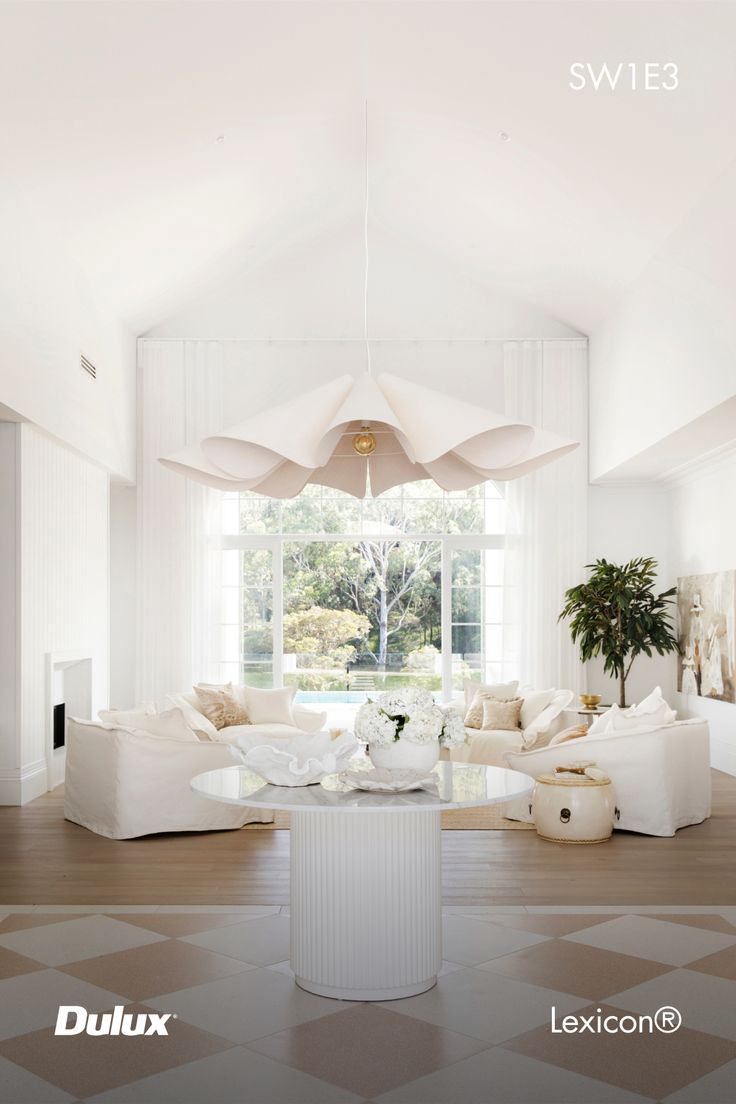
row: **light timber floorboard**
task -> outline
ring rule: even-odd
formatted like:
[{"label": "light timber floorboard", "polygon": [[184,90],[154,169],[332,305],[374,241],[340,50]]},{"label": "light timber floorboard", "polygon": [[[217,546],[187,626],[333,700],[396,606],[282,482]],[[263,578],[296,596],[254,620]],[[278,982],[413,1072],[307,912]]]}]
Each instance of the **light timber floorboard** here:
[{"label": "light timber floorboard", "polygon": [[[22,807],[0,807],[0,905],[123,905],[208,905],[287,904],[289,899],[289,832],[284,830],[251,830],[154,836],[130,841],[110,841],[64,820],[61,789]],[[444,899],[446,905],[736,905],[734,861],[736,854],[736,778],[714,771],[714,815],[708,822],[681,830],[675,837],[664,839],[617,832],[608,844],[576,847],[546,843],[529,831],[443,831]]]}]

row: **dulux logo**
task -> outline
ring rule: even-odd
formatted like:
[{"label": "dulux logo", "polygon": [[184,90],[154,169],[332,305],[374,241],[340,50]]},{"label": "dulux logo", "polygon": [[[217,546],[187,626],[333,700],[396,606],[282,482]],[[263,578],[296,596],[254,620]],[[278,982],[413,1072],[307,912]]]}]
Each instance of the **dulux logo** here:
[{"label": "dulux logo", "polygon": [[125,1013],[122,1005],[115,1006],[112,1013],[90,1013],[82,1006],[63,1006],[59,1007],[54,1034],[58,1036],[67,1036],[85,1033],[91,1036],[132,1036],[147,1035],[169,1036],[166,1025],[173,1013]]}]

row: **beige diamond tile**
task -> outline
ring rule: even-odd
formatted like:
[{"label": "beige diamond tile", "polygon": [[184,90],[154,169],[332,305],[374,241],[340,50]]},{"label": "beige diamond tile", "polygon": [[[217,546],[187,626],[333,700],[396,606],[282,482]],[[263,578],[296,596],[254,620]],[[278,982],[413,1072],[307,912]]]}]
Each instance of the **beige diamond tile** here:
[{"label": "beige diamond tile", "polygon": [[688,969],[736,981],[736,947],[731,947],[688,963]]},{"label": "beige diamond tile", "polygon": [[551,941],[481,964],[480,968],[528,983],[573,994],[591,1000],[599,1000],[670,971],[671,967],[626,955],[560,939]]},{"label": "beige diamond tile", "polygon": [[7,916],[0,922],[0,935],[11,932],[58,923],[64,921],[81,918],[84,914],[54,913],[14,913]]},{"label": "beige diamond tile", "polygon": [[289,956],[290,942],[290,918],[282,915],[273,915],[203,932],[185,937],[185,942],[259,966],[264,966],[282,961]]},{"label": "beige diamond tile", "polygon": [[717,913],[661,914],[650,913],[646,915],[651,919],[719,932],[729,935],[736,935],[736,926],[725,917]]},{"label": "beige diamond tile", "polygon": [[359,1104],[360,1098],[351,1093],[242,1047],[234,1047],[229,1050],[175,1068],[89,1098],[86,1104],[202,1104],[206,1101],[216,1104],[302,1104]]},{"label": "beige diamond tile", "polygon": [[44,969],[0,981],[0,1040],[29,1032],[55,1023],[59,1004],[79,1004],[91,1011],[98,1011],[123,1002],[122,996],[99,988],[51,969]]},{"label": "beige diamond tile", "polygon": [[221,980],[174,992],[160,998],[151,998],[148,1003],[164,1011],[175,1009],[181,1019],[237,1043],[244,1043],[335,1011],[335,1002],[306,992],[297,987],[293,980],[279,971],[266,968],[245,971]]},{"label": "beige diamond tile", "polygon": [[100,915],[90,915],[81,918],[10,933],[0,936],[0,945],[50,966],[56,966],[163,940],[164,936]]},{"label": "beige diamond tile", "polygon": [[338,1085],[364,1097],[373,1097],[401,1084],[464,1058],[485,1048],[486,1044],[426,1022],[398,1014],[384,1007],[359,1005],[286,1030],[249,1044],[251,1048],[318,1078]]},{"label": "beige diamond tile", "polygon": [[445,916],[443,923],[443,957],[448,960],[466,965],[474,965],[505,954],[542,942],[549,937],[531,932],[523,931],[458,915]]},{"label": "beige diamond tile", "polygon": [[[51,1027],[7,1040],[0,1045],[2,1055],[36,1075],[60,1087],[79,1099],[174,1066],[226,1049],[230,1044],[178,1020],[168,1023],[168,1035],[164,1037],[127,1036],[55,1036]],[[125,1012],[149,1012],[145,1005],[126,1005]]]},{"label": "beige diamond tile", "polygon": [[417,1080],[405,1084],[377,1098],[374,1104],[649,1104],[646,1098],[638,1094],[628,1092],[599,1080],[556,1067],[501,1048],[492,1048]]},{"label": "beige diamond tile", "polygon": [[249,969],[256,969],[238,960],[213,953],[178,940],[168,940],[146,946],[84,960],[59,968],[64,972],[100,987],[120,993],[132,1000],[141,1000],[209,982]]},{"label": "beige diamond tile", "polygon": [[[547,1024],[502,1045],[507,1049],[625,1089],[658,1100],[736,1057],[736,1045],[729,1041],[683,1027],[671,1034],[654,1033],[616,1034],[605,1033],[553,1034]],[[599,1009],[603,1017],[610,1015],[621,1016],[621,1011],[608,1004],[590,1006],[578,1012],[579,1016],[596,1015]]]},{"label": "beige diamond tile", "polygon": [[683,966],[697,959],[736,944],[736,933],[729,935],[666,921],[652,919],[648,916],[626,915],[564,937],[568,940],[676,966]]},{"label": "beige diamond tile", "polygon": [[736,1085],[736,1060],[721,1066],[717,1069],[689,1084],[677,1092],[667,1097],[661,1104],[731,1104],[734,1099],[734,1085]]},{"label": "beige diamond tile", "polygon": [[520,930],[556,938],[578,931],[615,918],[614,914],[598,916],[587,914],[554,914],[550,915],[530,914],[528,915],[517,915],[497,916],[493,917],[493,922]]},{"label": "beige diamond tile", "polygon": [[609,1003],[629,1011],[649,1014],[664,1006],[675,1007],[682,1013],[684,1026],[736,1041],[736,981],[704,973],[695,972],[692,968],[673,970],[663,976],[610,997]]},{"label": "beige diamond tile", "polygon": [[27,1071],[20,1066],[0,1056],[0,1104],[73,1104],[74,1098],[57,1087]]},{"label": "beige diamond tile", "polygon": [[0,948],[0,980],[44,969],[43,965],[34,960],[4,948]]}]

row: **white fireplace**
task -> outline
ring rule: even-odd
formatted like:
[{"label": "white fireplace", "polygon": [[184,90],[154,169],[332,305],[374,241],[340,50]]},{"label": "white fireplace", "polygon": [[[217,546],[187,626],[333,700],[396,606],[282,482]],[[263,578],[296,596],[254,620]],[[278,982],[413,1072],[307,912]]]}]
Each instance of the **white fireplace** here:
[{"label": "white fireplace", "polygon": [[[63,782],[65,766],[65,742],[60,743],[60,737],[65,741],[65,719],[60,726],[59,718],[77,717],[83,719],[91,719],[92,711],[93,661],[88,652],[47,652],[46,659],[46,742],[47,788],[50,791]],[[60,745],[55,747],[55,730],[57,738],[56,743]]]}]

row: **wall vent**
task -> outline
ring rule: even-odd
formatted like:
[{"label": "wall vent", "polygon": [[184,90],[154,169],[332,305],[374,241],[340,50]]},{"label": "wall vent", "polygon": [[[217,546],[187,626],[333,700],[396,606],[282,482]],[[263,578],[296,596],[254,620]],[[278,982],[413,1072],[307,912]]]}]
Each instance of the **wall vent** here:
[{"label": "wall vent", "polygon": [[94,364],[82,354],[81,357],[81,368],[90,375],[93,379],[97,379],[97,370]]}]

